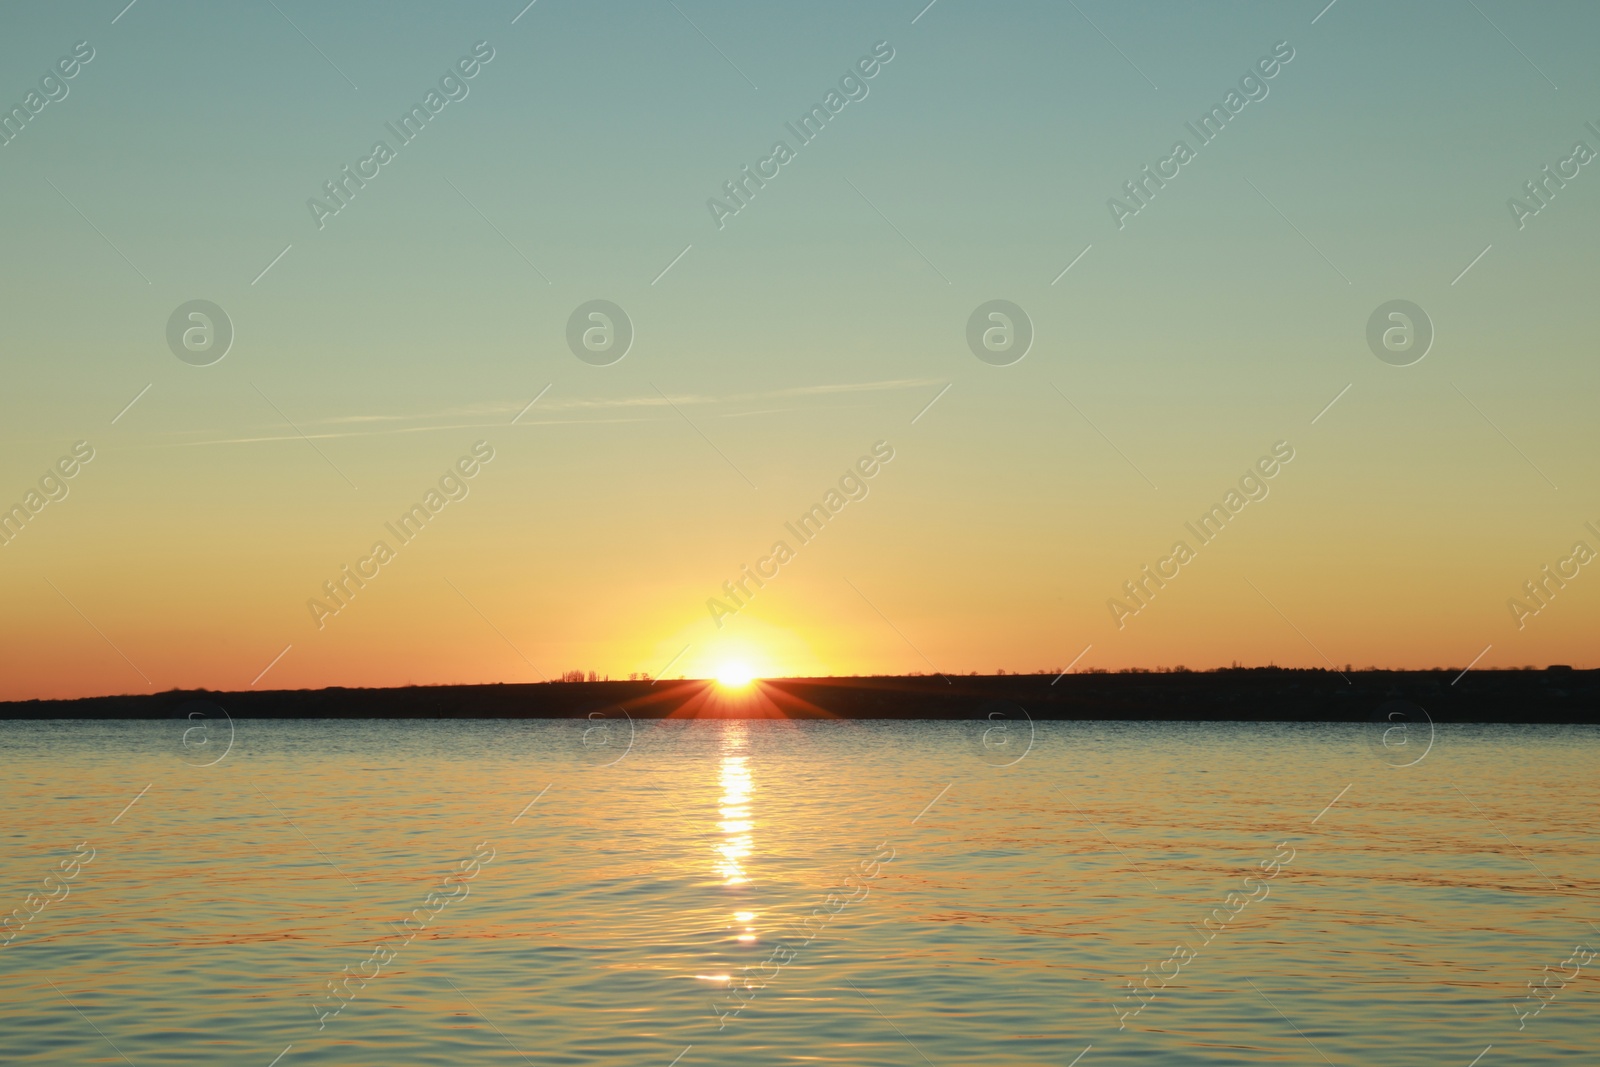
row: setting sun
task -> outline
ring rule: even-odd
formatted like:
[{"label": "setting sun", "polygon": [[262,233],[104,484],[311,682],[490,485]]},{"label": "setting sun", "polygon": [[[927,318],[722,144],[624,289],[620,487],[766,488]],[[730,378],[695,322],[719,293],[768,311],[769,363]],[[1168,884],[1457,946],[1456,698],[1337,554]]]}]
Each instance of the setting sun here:
[{"label": "setting sun", "polygon": [[754,676],[749,667],[742,663],[735,662],[724,664],[717,669],[716,678],[718,684],[725,688],[741,688],[750,684]]}]

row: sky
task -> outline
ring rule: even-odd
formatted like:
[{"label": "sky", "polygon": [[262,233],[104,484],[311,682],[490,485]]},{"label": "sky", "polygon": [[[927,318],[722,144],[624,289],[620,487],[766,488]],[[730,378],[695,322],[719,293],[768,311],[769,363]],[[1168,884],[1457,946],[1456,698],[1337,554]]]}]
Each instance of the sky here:
[{"label": "sky", "polygon": [[[566,671],[706,677],[737,661],[762,676],[1245,665],[1328,667],[1596,666],[1600,547],[1595,278],[1600,169],[1574,148],[1599,151],[1600,80],[1590,54],[1600,11],[1583,3],[1036,3],[497,2],[493,4],[95,2],[9,7],[0,39],[0,107],[17,107],[0,150],[6,308],[0,383],[0,508],[20,507],[0,546],[0,699],[219,689],[540,681]],[[817,504],[829,518],[808,542],[788,528]],[[1189,529],[1216,504],[1227,521],[1208,539]],[[416,504],[428,519],[409,539],[390,530]],[[429,118],[408,140],[392,131],[416,104]],[[1207,141],[1191,129],[1216,106],[1227,123]],[[829,118],[813,137],[791,130],[816,106]],[[603,299],[627,320],[585,317]]]}]

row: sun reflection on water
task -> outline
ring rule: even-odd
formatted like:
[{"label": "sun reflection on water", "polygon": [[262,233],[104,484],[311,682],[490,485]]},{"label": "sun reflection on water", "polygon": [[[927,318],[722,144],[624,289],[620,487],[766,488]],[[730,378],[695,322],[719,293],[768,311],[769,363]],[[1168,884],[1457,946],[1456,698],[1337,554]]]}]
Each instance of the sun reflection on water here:
[{"label": "sun reflection on water", "polygon": [[[730,723],[724,738],[725,748],[720,773],[721,792],[718,827],[722,835],[714,848],[719,858],[713,867],[727,887],[741,887],[750,883],[744,861],[752,854],[754,823],[751,810],[751,797],[754,787],[747,756],[741,753],[747,739],[744,723]],[[739,932],[735,940],[746,943],[756,941],[754,911],[740,910],[733,913],[734,926]]]}]

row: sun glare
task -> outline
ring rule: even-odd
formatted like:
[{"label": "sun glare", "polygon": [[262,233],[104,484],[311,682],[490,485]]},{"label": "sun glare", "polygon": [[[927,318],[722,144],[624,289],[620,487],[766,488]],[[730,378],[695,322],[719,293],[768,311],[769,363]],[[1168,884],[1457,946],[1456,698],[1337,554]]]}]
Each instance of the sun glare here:
[{"label": "sun glare", "polygon": [[733,662],[724,664],[716,671],[716,679],[719,685],[725,688],[742,688],[750,684],[754,677],[750,669],[744,663]]}]

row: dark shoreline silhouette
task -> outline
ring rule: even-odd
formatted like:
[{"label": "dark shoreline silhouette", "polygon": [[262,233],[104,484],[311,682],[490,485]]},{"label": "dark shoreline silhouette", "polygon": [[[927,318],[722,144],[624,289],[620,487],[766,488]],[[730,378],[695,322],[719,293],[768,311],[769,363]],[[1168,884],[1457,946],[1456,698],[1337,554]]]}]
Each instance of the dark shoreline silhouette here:
[{"label": "dark shoreline silhouette", "polygon": [[995,715],[1043,720],[1309,722],[1374,722],[1399,713],[1418,722],[1417,707],[1433,722],[1600,724],[1600,671],[1553,667],[1542,670],[1357,671],[1346,675],[1319,669],[1242,668],[1203,672],[996,675],[768,679],[731,693],[706,680],[613,681],[431,686],[398,688],[243,691],[176,690],[153,694],[0,703],[0,720],[81,719],[160,719],[189,715],[197,701],[212,704],[238,718],[396,719],[401,718],[566,718],[590,716],[764,718],[772,717],[913,720],[985,719]]}]

